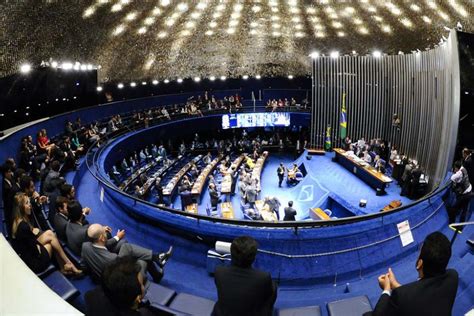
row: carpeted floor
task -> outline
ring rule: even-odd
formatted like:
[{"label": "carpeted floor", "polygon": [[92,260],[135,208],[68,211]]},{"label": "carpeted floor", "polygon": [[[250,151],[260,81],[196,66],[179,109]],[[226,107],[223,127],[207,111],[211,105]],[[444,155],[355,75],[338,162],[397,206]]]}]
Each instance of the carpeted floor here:
[{"label": "carpeted floor", "polygon": [[[400,195],[400,188],[394,180],[386,190],[387,194],[382,196],[376,196],[375,190],[337,163],[331,161],[334,153],[328,153],[323,156],[313,156],[311,160],[307,160],[305,153],[295,160],[293,155],[272,153],[268,157],[261,176],[261,191],[259,196],[260,200],[267,196],[272,197],[278,197],[281,203],[280,218],[284,217],[284,209],[290,200],[294,202],[293,207],[298,211],[297,220],[306,220],[309,216],[309,209],[315,207],[321,207],[326,204],[326,199],[331,199],[331,203],[337,203],[339,207],[347,211],[334,213],[337,217],[344,217],[374,213],[379,211],[393,200],[400,200],[403,205],[411,203],[410,199]],[[294,161],[299,165],[304,164],[308,174],[297,186],[290,186],[284,181],[281,188],[278,187],[277,169],[280,162],[290,168]],[[198,211],[202,215],[206,215],[206,208],[210,203],[208,189],[204,189]],[[236,218],[242,219],[243,215],[240,209],[240,197],[238,193],[231,198]],[[181,203],[179,197],[173,200],[174,207],[180,209]],[[358,206],[361,199],[367,200],[367,206],[363,208]]]}]

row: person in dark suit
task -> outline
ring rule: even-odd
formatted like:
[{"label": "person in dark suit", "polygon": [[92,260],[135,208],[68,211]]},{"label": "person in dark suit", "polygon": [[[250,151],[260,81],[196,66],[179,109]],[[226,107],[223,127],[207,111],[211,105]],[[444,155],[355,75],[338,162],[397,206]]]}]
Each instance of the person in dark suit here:
[{"label": "person in dark suit", "polygon": [[416,266],[419,276],[419,280],[402,286],[396,279],[395,275],[390,268],[387,273],[378,277],[379,284],[383,291],[373,312],[363,314],[376,316],[380,315],[387,316],[391,316],[402,315],[407,316],[438,315],[450,315],[456,295],[458,283],[458,275],[456,271],[451,269],[446,269],[448,263],[451,255],[451,247],[450,242],[445,235],[439,232],[434,232],[427,236],[424,241],[417,261]]},{"label": "person in dark suit", "polygon": [[281,187],[281,185],[284,179],[285,173],[285,168],[283,164],[284,163],[280,163],[279,168],[278,166],[277,172],[279,180],[278,186]]},{"label": "person in dark suit", "polygon": [[157,204],[164,204],[163,191],[163,186],[161,184],[161,179],[162,178],[158,177],[155,182],[155,187],[157,194],[158,201]]},{"label": "person in dark suit", "polygon": [[65,241],[66,241],[66,227],[69,221],[68,212],[68,200],[64,197],[59,195],[56,199],[56,203],[55,203],[57,211],[54,216],[52,223],[57,235],[60,240]]},{"label": "person in dark suit", "polygon": [[219,198],[219,194],[216,189],[215,184],[211,183],[210,185],[209,183],[209,194],[212,208],[217,208],[217,205],[221,202]]},{"label": "person in dark suit", "polygon": [[14,170],[6,164],[2,166],[2,174],[3,178],[2,183],[2,195],[3,203],[4,219],[7,225],[8,235],[12,234],[11,233],[12,221],[12,215],[14,195],[18,192],[19,188],[16,184],[14,178]]},{"label": "person in dark suit", "polygon": [[[141,271],[144,277],[146,276],[146,271],[149,271],[155,282],[159,282],[164,274],[162,269],[171,255],[173,250],[172,245],[166,253],[154,254],[152,250],[128,243],[124,243],[120,248],[117,253],[110,251],[113,246],[108,241],[107,228],[99,224],[91,224],[87,230],[87,235],[91,242],[86,242],[82,244],[81,256],[90,270],[93,278],[99,280],[106,266],[118,258],[127,256],[131,256],[137,260],[141,267]],[[117,234],[113,239],[118,243],[120,239],[124,238],[125,234],[125,230],[119,230]],[[159,264],[159,270],[152,262]]]},{"label": "person in dark suit", "polygon": [[289,201],[288,203],[288,207],[285,207],[284,212],[285,212],[284,221],[295,221],[295,217],[297,214],[296,210],[292,207],[293,205],[293,201]]},{"label": "person in dark suit", "polygon": [[276,286],[272,281],[270,274],[266,272],[251,268],[257,252],[257,243],[253,238],[246,236],[242,236],[234,239],[231,245],[231,250],[232,266],[218,266],[215,271],[215,282],[218,294],[218,300],[215,305],[212,315],[218,316],[221,315],[239,315],[254,316],[272,315],[274,303],[277,295]]},{"label": "person in dark suit", "polygon": [[92,290],[88,291],[85,295],[86,311],[86,316],[141,316],[156,315],[147,307],[142,305],[142,300],[145,294],[144,280],[140,270],[140,265],[132,257],[119,258],[105,268],[102,278],[101,285]]},{"label": "person in dark suit", "polygon": [[462,162],[463,167],[465,168],[468,174],[469,180],[472,184],[474,181],[474,163],[471,150],[467,149],[469,148],[464,148],[462,152],[463,161]]}]

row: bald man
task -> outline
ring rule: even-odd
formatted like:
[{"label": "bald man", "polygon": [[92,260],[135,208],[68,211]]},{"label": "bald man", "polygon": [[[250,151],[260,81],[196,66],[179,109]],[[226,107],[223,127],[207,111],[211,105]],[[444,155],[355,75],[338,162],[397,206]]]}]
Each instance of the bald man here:
[{"label": "bald man", "polygon": [[[149,271],[155,282],[159,282],[163,276],[163,268],[173,251],[172,245],[166,253],[154,254],[151,250],[129,243],[124,243],[120,248],[117,253],[110,251],[114,245],[108,242],[106,227],[99,224],[93,224],[88,227],[87,233],[88,237],[91,242],[83,242],[81,256],[89,268],[93,276],[99,280],[106,266],[115,260],[116,258],[129,256],[136,259],[141,268],[142,275],[146,278],[146,271]],[[119,230],[117,234],[114,238],[117,242],[125,236],[125,231]]]}]

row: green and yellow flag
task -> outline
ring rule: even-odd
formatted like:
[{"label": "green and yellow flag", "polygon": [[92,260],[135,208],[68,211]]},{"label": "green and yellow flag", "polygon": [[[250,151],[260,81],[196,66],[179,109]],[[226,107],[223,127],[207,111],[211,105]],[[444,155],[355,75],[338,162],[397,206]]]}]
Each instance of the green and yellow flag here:
[{"label": "green and yellow flag", "polygon": [[331,128],[329,124],[327,127],[325,141],[325,150],[329,151],[331,148]]},{"label": "green and yellow flag", "polygon": [[343,139],[347,136],[347,118],[345,100],[346,95],[347,94],[343,93],[343,97],[341,113],[340,118],[340,138]]}]

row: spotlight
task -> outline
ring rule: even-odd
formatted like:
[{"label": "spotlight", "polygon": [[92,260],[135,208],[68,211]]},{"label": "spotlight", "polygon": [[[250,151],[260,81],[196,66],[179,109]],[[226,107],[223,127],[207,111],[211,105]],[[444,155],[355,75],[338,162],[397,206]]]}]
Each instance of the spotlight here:
[{"label": "spotlight", "polygon": [[339,56],[339,52],[337,51],[333,51],[330,53],[330,57],[334,59],[338,58]]},{"label": "spotlight", "polygon": [[26,63],[20,66],[20,71],[22,74],[26,74],[30,72],[32,68],[30,64]]},{"label": "spotlight", "polygon": [[260,75],[256,75],[255,78],[257,79],[261,79],[261,76]]},{"label": "spotlight", "polygon": [[152,83],[153,85],[157,85],[159,83],[158,80],[153,80]]},{"label": "spotlight", "polygon": [[401,50],[400,52],[399,50],[398,55],[404,55],[404,54]]},{"label": "spotlight", "polygon": [[177,81],[178,83],[182,83],[183,81],[183,79],[182,78],[178,78]]},{"label": "spotlight", "polygon": [[215,81],[216,77],[214,76],[212,76],[208,79],[211,81]]},{"label": "spotlight", "polygon": [[118,89],[123,89],[124,88],[124,84],[123,83],[119,83],[117,86]]},{"label": "spotlight", "polygon": [[58,62],[54,61],[52,62],[51,63],[51,67],[53,68],[57,68],[58,66]]},{"label": "spotlight", "polygon": [[93,66],[90,64],[89,64],[85,67],[87,67],[87,70],[93,70]]},{"label": "spotlight", "polygon": [[288,79],[290,79],[290,80],[294,78],[293,75],[288,75]]},{"label": "spotlight", "polygon": [[352,55],[356,56],[357,54],[357,53],[354,49],[352,52]]},{"label": "spotlight", "polygon": [[220,79],[221,81],[225,81],[227,79],[226,76],[221,76]]},{"label": "spotlight", "polygon": [[87,69],[87,65],[81,65],[80,68],[81,71],[86,71]]},{"label": "spotlight", "polygon": [[377,50],[372,53],[373,57],[378,58],[380,58],[382,55],[383,54],[379,51]]},{"label": "spotlight", "polygon": [[148,82],[144,81],[140,84],[145,85],[147,85],[147,83]]},{"label": "spotlight", "polygon": [[315,59],[319,57],[319,52],[315,52],[317,51],[313,52],[309,55],[312,59]]},{"label": "spotlight", "polygon": [[248,75],[244,75],[242,78],[245,80],[246,80],[250,77]]},{"label": "spotlight", "polygon": [[[101,92],[103,89],[103,87],[99,86],[95,89],[99,92]],[[64,100],[64,99],[63,98],[63,100]]]},{"label": "spotlight", "polygon": [[71,70],[73,68],[73,64],[69,62],[64,62],[63,64],[62,62],[61,68],[66,71]]},{"label": "spotlight", "polygon": [[167,80],[166,78],[164,81],[165,84],[168,84],[169,82],[168,78]]},{"label": "spotlight", "polygon": [[136,83],[135,82],[131,82],[130,85],[132,87],[136,87]]},{"label": "spotlight", "polygon": [[76,62],[73,67],[73,69],[77,71],[80,70],[80,66],[81,66],[79,62]]},{"label": "spotlight", "polygon": [[200,77],[195,77],[194,80],[196,82],[200,82],[201,81]]}]

